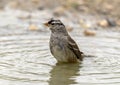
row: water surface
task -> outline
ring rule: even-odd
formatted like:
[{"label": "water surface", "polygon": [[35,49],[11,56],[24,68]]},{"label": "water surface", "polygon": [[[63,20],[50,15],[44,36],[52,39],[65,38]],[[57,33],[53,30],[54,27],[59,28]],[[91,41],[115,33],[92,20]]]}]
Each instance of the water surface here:
[{"label": "water surface", "polygon": [[[19,21],[12,18],[13,19],[13,23],[17,23],[19,22],[19,24],[5,26],[7,25],[5,24],[0,25],[0,85],[4,84],[5,85],[120,85],[120,33],[116,31],[99,30],[95,32],[98,34],[94,37],[87,37],[83,36],[81,29],[78,28],[74,31],[69,34],[75,39],[75,40],[82,51],[86,54],[90,55],[94,55],[96,57],[86,57],[81,64],[57,64],[55,59],[54,58],[50,53],[49,46],[49,40],[50,32],[46,30],[47,31],[31,31],[26,28],[27,25],[23,25],[22,22]],[[4,19],[8,20],[10,19],[4,18]],[[9,15],[5,15],[3,16],[7,16]],[[11,25],[11,22],[7,22],[10,23]]]}]

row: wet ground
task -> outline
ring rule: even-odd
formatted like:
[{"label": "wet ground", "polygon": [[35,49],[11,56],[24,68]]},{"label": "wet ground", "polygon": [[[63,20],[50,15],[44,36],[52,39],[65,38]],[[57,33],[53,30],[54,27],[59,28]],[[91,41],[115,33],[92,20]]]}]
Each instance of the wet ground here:
[{"label": "wet ground", "polygon": [[[86,57],[81,64],[56,64],[56,61],[50,53],[49,46],[48,44],[49,40],[50,33],[47,28],[46,30],[41,24],[36,23],[40,29],[38,30],[32,31],[28,29],[29,24],[29,20],[24,19],[22,20],[18,19],[18,16],[25,16],[29,13],[18,11],[6,10],[8,11],[2,12],[0,14],[0,21],[1,19],[0,26],[0,85],[4,84],[5,85],[120,85],[120,34],[118,31],[106,30],[96,30],[96,36],[88,37],[87,37],[82,34],[83,30],[76,27],[75,25],[75,28],[70,34],[76,41],[81,50],[86,54],[90,55],[94,55],[96,57]],[[42,12],[38,13],[39,16],[44,16],[48,17],[45,12]],[[42,22],[41,18],[36,21],[36,20],[35,16],[32,20],[36,22]],[[37,13],[35,13],[36,15],[37,16]]]}]

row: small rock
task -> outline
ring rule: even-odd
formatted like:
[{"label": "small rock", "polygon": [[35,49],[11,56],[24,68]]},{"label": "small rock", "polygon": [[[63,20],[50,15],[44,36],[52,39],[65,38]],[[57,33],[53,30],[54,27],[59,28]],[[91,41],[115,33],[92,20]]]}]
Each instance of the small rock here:
[{"label": "small rock", "polygon": [[54,15],[58,16],[63,15],[65,11],[66,11],[64,7],[60,6],[61,7],[57,7],[54,11],[54,13],[53,11]]},{"label": "small rock", "polygon": [[98,22],[98,25],[102,27],[106,27],[111,26],[112,27],[116,26],[116,24],[115,20],[107,18],[105,19],[104,19]]},{"label": "small rock", "polygon": [[91,30],[86,29],[85,31],[84,29],[84,35],[87,36],[95,36],[96,34],[96,32]]},{"label": "small rock", "polygon": [[83,28],[90,28],[91,26],[91,25],[87,23],[83,20],[81,20],[83,19],[79,20],[80,26]]},{"label": "small rock", "polygon": [[29,30],[36,31],[34,30],[38,30],[38,27],[36,25],[32,24],[29,26]]},{"label": "small rock", "polygon": [[116,24],[115,20],[111,19],[107,18],[109,19],[106,19],[110,27],[111,26],[113,27],[117,25]]},{"label": "small rock", "polygon": [[98,22],[98,24],[99,26],[104,27],[108,27],[109,25],[108,21],[105,19],[104,19]]}]

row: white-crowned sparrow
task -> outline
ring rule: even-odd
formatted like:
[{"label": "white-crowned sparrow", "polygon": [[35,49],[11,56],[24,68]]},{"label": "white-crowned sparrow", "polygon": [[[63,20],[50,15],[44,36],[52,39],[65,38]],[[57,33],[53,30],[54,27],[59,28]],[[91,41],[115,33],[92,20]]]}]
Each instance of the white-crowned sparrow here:
[{"label": "white-crowned sparrow", "polygon": [[44,23],[45,25],[49,27],[51,31],[51,35],[49,44],[50,46],[50,50],[52,54],[56,59],[58,62],[69,62],[74,63],[80,61],[84,60],[83,59],[83,55],[82,57],[83,52],[80,51],[75,41],[71,38],[66,29],[65,25],[59,20],[56,20],[52,19],[50,20],[46,23]]}]

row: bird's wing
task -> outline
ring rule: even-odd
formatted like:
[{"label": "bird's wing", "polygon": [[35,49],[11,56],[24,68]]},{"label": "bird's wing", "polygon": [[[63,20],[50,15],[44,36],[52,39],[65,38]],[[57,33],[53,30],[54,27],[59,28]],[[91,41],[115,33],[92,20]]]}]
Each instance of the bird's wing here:
[{"label": "bird's wing", "polygon": [[68,39],[68,48],[75,54],[78,59],[82,60],[83,59],[82,54],[84,53],[80,51],[75,41],[69,36],[67,37]]}]

